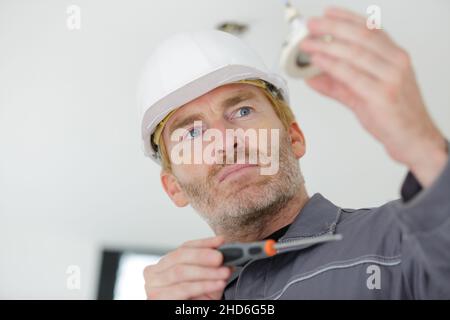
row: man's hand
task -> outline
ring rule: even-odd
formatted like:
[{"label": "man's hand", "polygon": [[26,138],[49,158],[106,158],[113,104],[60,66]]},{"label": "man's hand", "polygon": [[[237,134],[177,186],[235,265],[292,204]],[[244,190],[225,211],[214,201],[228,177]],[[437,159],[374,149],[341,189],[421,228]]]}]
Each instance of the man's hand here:
[{"label": "man's hand", "polygon": [[[419,90],[411,64],[410,58],[406,51],[396,45],[383,30],[375,29],[371,30],[367,28],[365,18],[347,10],[338,8],[328,8],[323,17],[313,18],[307,23],[311,36],[301,43],[301,49],[311,54],[312,62],[323,70],[322,74],[307,80],[308,85],[319,92],[341,102],[352,110],[366,130],[383,144],[391,158],[404,164],[410,169],[424,187],[430,186],[443,169],[448,158],[446,141],[429,116]],[[324,35],[331,35],[332,41],[322,41]]]},{"label": "man's hand", "polygon": [[215,249],[224,243],[223,237],[214,237],[203,239],[190,241],[185,243],[180,247],[164,256],[156,265],[147,266],[144,271],[145,285],[146,294],[148,299],[180,300],[195,299],[220,299],[226,285],[226,280],[230,277],[231,273],[230,268],[221,266],[223,258],[222,254]]}]

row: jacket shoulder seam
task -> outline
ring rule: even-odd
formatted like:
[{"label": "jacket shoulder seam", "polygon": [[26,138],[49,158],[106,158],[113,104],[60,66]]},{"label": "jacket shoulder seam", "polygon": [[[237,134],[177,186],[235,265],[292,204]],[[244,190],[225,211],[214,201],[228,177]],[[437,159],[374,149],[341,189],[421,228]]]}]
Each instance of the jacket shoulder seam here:
[{"label": "jacket shoulder seam", "polygon": [[366,255],[347,260],[341,261],[336,261],[326,264],[315,269],[311,271],[305,272],[294,276],[289,279],[283,288],[279,290],[271,295],[264,299],[279,299],[288,288],[292,285],[299,282],[310,279],[325,272],[336,269],[340,269],[349,268],[359,265],[367,263],[376,263],[387,266],[395,266],[401,264],[401,255],[391,256],[392,257],[377,255]]}]

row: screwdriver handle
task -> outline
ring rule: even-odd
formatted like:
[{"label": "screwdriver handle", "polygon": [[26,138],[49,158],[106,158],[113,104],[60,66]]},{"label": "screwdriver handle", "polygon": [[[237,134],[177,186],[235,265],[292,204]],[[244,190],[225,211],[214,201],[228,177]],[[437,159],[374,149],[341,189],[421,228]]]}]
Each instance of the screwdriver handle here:
[{"label": "screwdriver handle", "polygon": [[227,266],[240,266],[251,260],[276,255],[276,250],[274,246],[276,242],[273,240],[266,240],[264,241],[245,243],[229,243],[221,246],[217,249],[223,254],[223,264]]}]

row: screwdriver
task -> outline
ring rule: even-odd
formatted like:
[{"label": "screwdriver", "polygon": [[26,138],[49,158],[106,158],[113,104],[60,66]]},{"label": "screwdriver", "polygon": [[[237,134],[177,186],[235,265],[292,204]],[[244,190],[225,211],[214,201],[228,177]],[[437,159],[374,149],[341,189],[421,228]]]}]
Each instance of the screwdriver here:
[{"label": "screwdriver", "polygon": [[278,253],[282,253],[292,251],[297,249],[301,246],[331,241],[341,240],[343,235],[337,234],[335,235],[327,235],[304,239],[294,240],[286,242],[277,242],[271,239],[262,241],[245,243],[238,242],[230,243],[221,246],[217,249],[223,254],[223,264],[227,266],[240,266],[251,260],[253,260],[273,256]]}]

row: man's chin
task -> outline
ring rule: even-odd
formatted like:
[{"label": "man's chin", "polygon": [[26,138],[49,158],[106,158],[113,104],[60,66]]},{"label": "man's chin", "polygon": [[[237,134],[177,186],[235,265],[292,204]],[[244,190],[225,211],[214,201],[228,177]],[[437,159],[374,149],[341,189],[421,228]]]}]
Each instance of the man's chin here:
[{"label": "man's chin", "polygon": [[218,186],[218,192],[227,198],[230,197],[242,197],[245,193],[245,196],[257,195],[261,193],[261,189],[269,182],[271,176],[261,175],[258,173],[242,176],[227,180],[222,181]]}]

